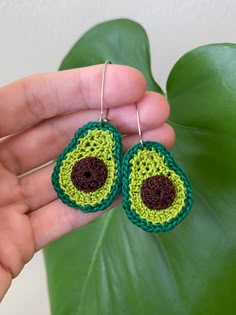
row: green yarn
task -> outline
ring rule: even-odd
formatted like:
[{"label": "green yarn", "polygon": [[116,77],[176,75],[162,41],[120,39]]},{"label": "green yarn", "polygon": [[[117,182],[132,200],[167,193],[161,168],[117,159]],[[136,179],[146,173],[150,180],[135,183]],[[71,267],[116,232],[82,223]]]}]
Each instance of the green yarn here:
[{"label": "green yarn", "polygon": [[[52,183],[60,199],[66,204],[76,209],[80,209],[84,212],[94,212],[99,210],[103,210],[110,206],[120,191],[121,175],[121,161],[122,147],[121,136],[117,129],[107,122],[90,122],[78,130],[70,143],[64,151],[63,151],[58,159],[52,175]],[[100,188],[93,192],[84,192],[77,189],[73,184],[71,178],[72,169],[76,162],[85,157],[95,157],[101,159],[107,167],[108,175],[105,184]]]},{"label": "green yarn", "polygon": [[[122,199],[123,207],[129,219],[144,230],[151,232],[158,232],[171,230],[184,219],[189,212],[192,204],[192,189],[189,181],[183,170],[176,164],[170,152],[160,143],[148,141],[142,145],[139,143],[132,147],[125,155],[121,166],[122,147],[121,136],[115,127],[106,122],[90,122],[78,130],[70,143],[61,154],[57,160],[52,176],[52,182],[58,196],[64,203],[73,208],[82,210],[84,212],[93,212],[106,209],[110,206],[119,193],[121,184],[121,173],[123,174]],[[72,169],[77,162],[87,157],[95,157],[103,161],[107,169],[108,175],[105,182],[102,187],[92,192],[87,192],[79,190],[73,183],[71,177]],[[141,196],[141,187],[144,181],[154,176],[167,176],[175,188],[175,195],[172,203],[167,209],[156,210],[150,209],[144,203]]]},{"label": "green yarn", "polygon": [[[60,186],[69,197],[72,200],[77,204],[79,204],[84,207],[89,204],[93,206],[100,203],[107,197],[111,190],[115,179],[116,174],[115,170],[117,165],[113,156],[113,142],[112,135],[109,131],[97,129],[94,130],[89,130],[87,134],[80,140],[80,144],[72,151],[67,153],[66,157],[63,161],[60,167],[59,172],[59,180]],[[79,190],[74,186],[70,177],[72,169],[76,162],[85,157],[96,157],[102,160],[106,166],[108,170],[108,177],[105,184],[99,189],[93,192],[86,193]]]},{"label": "green yarn", "polygon": [[[143,230],[153,232],[159,232],[171,230],[173,228],[184,219],[189,212],[192,204],[192,189],[189,181],[183,170],[176,164],[170,152],[162,145],[156,142],[147,141],[142,145],[139,143],[132,147],[125,155],[122,165],[123,176],[122,199],[123,207],[129,219]],[[150,209],[143,203],[140,192],[143,181],[148,178],[155,175],[163,175],[168,177],[174,186],[176,191],[176,196],[171,206],[167,209],[157,210]]]},{"label": "green yarn", "polygon": [[[130,182],[129,186],[130,192],[130,198],[131,208],[136,209],[136,213],[139,214],[142,219],[150,220],[154,223],[163,223],[169,220],[177,215],[181,210],[184,204],[185,194],[185,190],[183,182],[178,174],[174,171],[166,167],[164,160],[164,156],[159,155],[156,150],[152,149],[150,150],[139,150],[133,157],[130,161],[131,166],[132,170],[130,174]],[[172,205],[168,208],[161,211],[155,211],[151,210],[143,203],[140,192],[143,181],[154,175],[164,175],[168,177],[174,185],[176,192],[176,197]]]}]

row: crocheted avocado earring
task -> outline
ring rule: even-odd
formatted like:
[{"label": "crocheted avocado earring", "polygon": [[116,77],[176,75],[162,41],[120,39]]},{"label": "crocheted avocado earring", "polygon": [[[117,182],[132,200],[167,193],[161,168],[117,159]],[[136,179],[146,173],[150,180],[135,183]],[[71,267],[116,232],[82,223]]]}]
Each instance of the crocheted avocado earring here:
[{"label": "crocheted avocado earring", "polygon": [[119,193],[121,184],[121,167],[122,145],[121,136],[117,129],[106,121],[103,117],[104,99],[104,82],[106,66],[111,61],[106,61],[104,65],[102,76],[101,99],[101,110],[100,117],[98,122],[89,122],[77,131],[70,143],[61,154],[57,160],[52,176],[52,183],[56,191],[59,198],[67,205],[85,212],[93,212],[105,209],[110,206]]},{"label": "crocheted avocado earring", "polygon": [[162,232],[171,230],[185,218],[189,212],[192,204],[192,189],[189,180],[183,170],[177,165],[169,151],[161,144],[157,142],[147,141],[143,142],[141,132],[138,108],[136,103],[137,120],[140,143],[135,145],[127,151],[123,159],[122,166],[123,177],[122,192],[122,199],[123,207],[129,219],[139,227],[148,232]]}]

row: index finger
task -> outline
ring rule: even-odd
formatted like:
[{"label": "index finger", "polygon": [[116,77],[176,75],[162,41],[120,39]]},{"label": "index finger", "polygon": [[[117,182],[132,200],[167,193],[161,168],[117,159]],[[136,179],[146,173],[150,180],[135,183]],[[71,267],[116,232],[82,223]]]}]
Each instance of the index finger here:
[{"label": "index finger", "polygon": [[[52,117],[58,115],[77,111],[81,109],[96,108],[100,108],[100,97],[103,65],[96,65],[88,67],[52,73],[36,75],[19,80],[4,87],[0,88],[0,138],[20,131],[41,121]],[[138,101],[144,95],[145,89],[145,78],[138,70],[127,66],[115,65],[108,65],[106,70],[104,99],[105,107],[113,107],[125,105]]]}]

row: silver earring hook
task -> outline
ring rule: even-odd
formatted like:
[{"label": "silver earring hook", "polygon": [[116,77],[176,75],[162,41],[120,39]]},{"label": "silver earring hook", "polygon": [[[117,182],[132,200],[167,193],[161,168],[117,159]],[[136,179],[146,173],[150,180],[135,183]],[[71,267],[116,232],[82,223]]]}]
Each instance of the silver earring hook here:
[{"label": "silver earring hook", "polygon": [[138,129],[139,141],[142,146],[144,145],[143,142],[142,137],[142,133],[140,125],[140,118],[139,114],[138,107],[137,103],[135,103],[136,107],[136,111],[137,123]]},{"label": "silver earring hook", "polygon": [[106,68],[107,64],[112,64],[110,60],[106,60],[103,67],[102,77],[101,92],[101,99],[100,104],[101,102],[101,108],[99,120],[100,124],[103,120],[106,120],[106,116],[105,118],[103,118],[104,110],[104,92],[105,80],[105,76]]}]

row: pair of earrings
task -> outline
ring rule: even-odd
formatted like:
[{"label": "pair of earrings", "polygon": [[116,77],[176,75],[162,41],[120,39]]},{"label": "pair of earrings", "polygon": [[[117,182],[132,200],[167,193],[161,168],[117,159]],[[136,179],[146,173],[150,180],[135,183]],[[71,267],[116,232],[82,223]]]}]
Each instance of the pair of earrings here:
[{"label": "pair of earrings", "polygon": [[101,94],[101,113],[98,122],[89,122],[77,131],[70,143],[61,154],[58,159],[52,175],[52,182],[59,198],[67,205],[85,212],[94,212],[103,210],[109,207],[122,189],[122,201],[123,207],[128,217],[132,222],[146,231],[153,232],[161,232],[170,230],[183,220],[189,212],[192,204],[192,190],[190,182],[184,172],[175,162],[170,152],[161,144],[157,142],[147,141],[143,142],[142,138],[138,108],[136,107],[138,131],[140,142],[128,150],[122,158],[122,139],[118,130],[103,118],[104,100],[104,85],[106,65],[112,62],[106,61],[103,68]]}]

